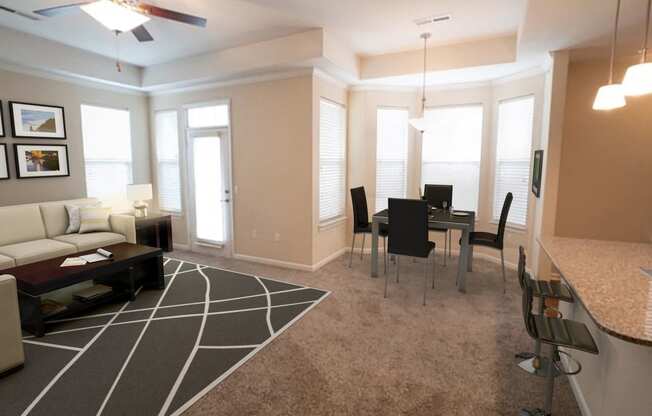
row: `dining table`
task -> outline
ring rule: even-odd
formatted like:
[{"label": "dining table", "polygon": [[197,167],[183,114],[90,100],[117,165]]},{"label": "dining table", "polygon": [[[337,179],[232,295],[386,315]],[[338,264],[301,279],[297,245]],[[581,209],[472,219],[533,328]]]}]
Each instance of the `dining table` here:
[{"label": "dining table", "polygon": [[[459,292],[466,293],[466,272],[472,272],[473,264],[473,246],[469,244],[469,239],[470,233],[474,231],[476,213],[473,211],[463,211],[457,210],[453,211],[437,208],[429,209],[428,220],[429,229],[456,229],[461,231],[461,243],[456,283]],[[378,277],[378,262],[379,232],[380,224],[388,224],[389,220],[388,209],[384,209],[374,214],[372,218],[372,237],[371,260],[371,277]]]}]

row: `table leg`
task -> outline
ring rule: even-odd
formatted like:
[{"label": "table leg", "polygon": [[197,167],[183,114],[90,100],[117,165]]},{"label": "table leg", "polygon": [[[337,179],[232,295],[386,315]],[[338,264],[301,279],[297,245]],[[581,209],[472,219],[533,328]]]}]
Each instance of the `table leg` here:
[{"label": "table leg", "polygon": [[[472,273],[473,269],[473,261],[474,247],[473,245],[469,245],[468,250],[467,271]],[[469,233],[474,231],[474,222],[473,224],[472,222],[471,227],[468,231],[469,231]]]},{"label": "table leg", "polygon": [[41,337],[45,335],[45,325],[41,310],[41,300],[39,296],[32,296],[19,292],[19,307],[22,327],[37,337]]},{"label": "table leg", "polygon": [[132,301],[132,302],[136,300],[136,296],[135,291],[136,293],[135,280],[135,271],[133,266],[130,266],[128,270],[129,300]]},{"label": "table leg", "polygon": [[469,244],[469,230],[467,229],[462,230],[461,245],[461,252],[459,258],[458,270],[457,283],[458,291],[465,293],[465,284],[466,274],[468,266],[469,252],[470,247]]},{"label": "table leg", "polygon": [[164,267],[163,256],[161,255],[156,258],[156,271],[155,269],[156,275],[156,287],[160,290],[164,289],[165,287]]},{"label": "table leg", "polygon": [[372,223],[372,230],[371,265],[371,277],[378,277],[378,252],[379,226],[378,222],[374,221]]}]

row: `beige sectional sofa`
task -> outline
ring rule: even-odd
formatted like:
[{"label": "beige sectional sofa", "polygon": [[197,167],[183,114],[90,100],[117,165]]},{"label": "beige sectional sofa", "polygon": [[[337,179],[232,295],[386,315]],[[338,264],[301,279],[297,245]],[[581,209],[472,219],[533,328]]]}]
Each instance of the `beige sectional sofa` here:
[{"label": "beige sectional sofa", "polygon": [[64,234],[68,224],[68,216],[65,205],[85,205],[99,202],[96,199],[84,199],[0,207],[0,270],[61,256],[68,255],[121,242],[136,243],[135,218],[130,215],[113,214],[110,218],[111,232],[99,232],[84,234]]},{"label": "beige sectional sofa", "polygon": [[24,360],[24,352],[23,348],[17,296],[16,282],[13,276],[0,274],[0,376],[17,367],[23,364]]}]

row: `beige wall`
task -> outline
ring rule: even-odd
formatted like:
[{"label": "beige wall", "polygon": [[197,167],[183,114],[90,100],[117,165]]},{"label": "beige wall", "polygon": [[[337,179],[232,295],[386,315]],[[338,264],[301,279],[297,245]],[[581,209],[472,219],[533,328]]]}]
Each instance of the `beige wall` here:
[{"label": "beige wall", "polygon": [[[312,205],[313,223],[312,227],[313,237],[313,251],[312,264],[318,264],[341,252],[347,243],[346,230],[347,222],[345,218],[340,221],[324,226],[320,226],[319,221],[319,149],[320,111],[319,100],[323,98],[340,104],[348,109],[348,90],[346,86],[338,82],[323,76],[313,76],[313,116],[312,120],[313,134],[312,163]],[[347,140],[349,135],[347,132]]]},{"label": "beige wall", "polygon": [[[535,96],[533,139],[532,150],[538,149],[541,141],[541,117],[543,106],[543,95],[545,76],[541,75],[467,88],[431,90],[427,91],[427,106],[432,107],[448,105],[480,104],[484,107],[482,153],[480,176],[479,203],[477,217],[476,230],[496,232],[497,224],[492,221],[492,214],[495,148],[495,141],[497,125],[495,108],[499,100],[531,94]],[[379,107],[388,106],[409,108],[411,117],[420,113],[420,93],[413,91],[375,91],[355,90],[350,93],[350,108],[349,183],[351,187],[362,185],[366,188],[370,214],[375,211],[376,135],[376,112]],[[535,197],[530,193],[528,224],[525,230],[507,228],[505,255],[506,261],[515,263],[517,259],[517,248],[520,244],[530,249],[532,238]],[[419,136],[414,130],[410,128],[408,156],[408,198],[417,198],[420,184],[421,140]],[[442,250],[444,246],[444,236],[440,233],[434,233],[430,236]],[[476,252],[499,258],[499,254],[495,251],[479,247]],[[458,248],[459,232],[453,232],[453,251]],[[350,244],[351,221],[349,221],[347,240]]]},{"label": "beige wall", "polygon": [[[83,160],[83,146],[81,130],[80,104],[89,104],[130,110],[131,123],[133,167],[133,180],[137,183],[150,183],[148,112],[148,100],[146,96],[128,92],[123,93],[105,89],[93,88],[77,84],[8,71],[0,69],[0,98],[3,108],[5,138],[0,138],[0,143],[6,143],[9,159],[10,180],[0,181],[0,206],[54,200],[76,199],[86,196],[85,176]],[[8,100],[64,106],[65,111],[67,140],[15,139],[11,137]],[[71,176],[67,177],[30,179],[16,179],[13,147],[13,143],[50,144],[67,144]]]},{"label": "beige wall", "polygon": [[[650,116],[652,112],[652,95],[627,99],[627,107],[606,112],[593,111],[591,107],[597,88],[606,82],[608,71],[608,62],[604,60],[571,63],[569,68],[563,131],[563,138],[556,223],[556,234],[560,236],[640,242],[652,242],[652,124]],[[627,64],[622,63],[617,66],[616,80],[621,79]]]},{"label": "beige wall", "polygon": [[[150,99],[152,111],[164,109],[176,109],[180,111],[180,121],[185,105],[228,99],[231,105],[232,170],[233,174],[234,252],[241,255],[263,258],[301,265],[311,265],[313,257],[313,212],[306,195],[312,195],[312,149],[313,131],[312,127],[313,83],[312,74],[294,78],[220,87],[210,89],[154,96]],[[188,216],[184,213],[174,219],[175,242],[188,244]],[[182,155],[185,144],[185,132],[181,130]],[[185,174],[187,167],[182,161],[181,171]],[[278,232],[280,239],[274,239]]]}]

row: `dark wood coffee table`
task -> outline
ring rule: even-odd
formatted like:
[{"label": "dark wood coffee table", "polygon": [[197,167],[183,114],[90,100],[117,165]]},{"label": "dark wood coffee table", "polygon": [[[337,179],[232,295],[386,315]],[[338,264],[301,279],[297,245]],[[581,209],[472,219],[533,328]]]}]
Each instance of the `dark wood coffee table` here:
[{"label": "dark wood coffee table", "polygon": [[[91,250],[3,270],[2,273],[16,277],[22,328],[39,337],[45,335],[45,324],[48,320],[59,319],[78,314],[85,310],[98,305],[121,300],[134,300],[137,288],[142,285],[162,290],[165,286],[162,249],[127,243],[121,243],[103,247],[114,254],[113,259],[79,266],[60,267],[61,263],[68,257],[94,253],[96,250]],[[112,287],[112,292],[90,302],[74,300],[62,311],[45,317],[41,310],[41,297],[49,292],[90,280]]]}]

